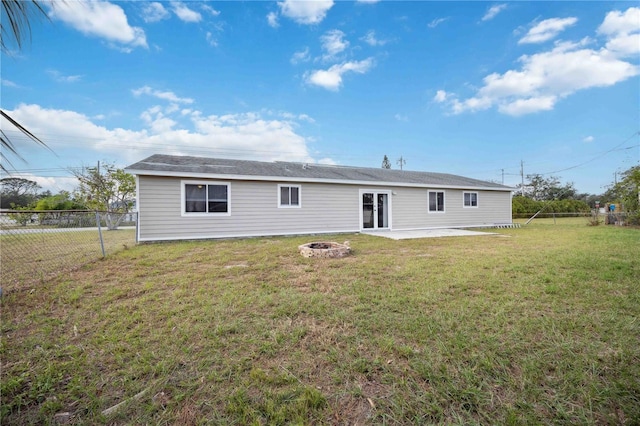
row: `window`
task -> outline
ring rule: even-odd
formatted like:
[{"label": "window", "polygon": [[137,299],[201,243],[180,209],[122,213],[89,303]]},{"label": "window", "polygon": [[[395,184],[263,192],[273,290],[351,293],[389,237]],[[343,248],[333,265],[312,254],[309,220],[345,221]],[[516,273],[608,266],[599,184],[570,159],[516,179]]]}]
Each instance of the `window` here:
[{"label": "window", "polygon": [[440,212],[444,213],[445,209],[444,204],[444,191],[429,191],[429,212]]},{"label": "window", "polygon": [[463,198],[464,202],[463,206],[468,208],[471,207],[478,207],[478,193],[476,192],[464,192],[463,194]]},{"label": "window", "polygon": [[300,185],[278,185],[278,206],[281,208],[301,208],[301,202],[300,197],[301,189]]},{"label": "window", "polygon": [[230,213],[229,204],[229,183],[223,183],[188,182],[183,182],[183,202],[184,200],[183,211],[184,214],[210,214],[227,215]]}]

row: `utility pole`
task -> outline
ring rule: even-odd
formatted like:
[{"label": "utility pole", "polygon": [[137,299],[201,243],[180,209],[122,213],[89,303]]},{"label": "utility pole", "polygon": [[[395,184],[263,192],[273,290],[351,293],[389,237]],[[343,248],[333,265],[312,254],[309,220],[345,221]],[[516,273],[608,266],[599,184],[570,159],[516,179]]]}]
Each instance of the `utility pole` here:
[{"label": "utility pole", "polygon": [[524,171],[523,164],[524,164],[522,160],[521,161],[521,172],[520,170],[521,178],[521,193],[523,197],[524,195]]},{"label": "utility pole", "polygon": [[406,160],[404,160],[402,156],[397,160],[397,164],[400,166],[400,170],[402,170],[403,169],[403,165],[406,164]]}]

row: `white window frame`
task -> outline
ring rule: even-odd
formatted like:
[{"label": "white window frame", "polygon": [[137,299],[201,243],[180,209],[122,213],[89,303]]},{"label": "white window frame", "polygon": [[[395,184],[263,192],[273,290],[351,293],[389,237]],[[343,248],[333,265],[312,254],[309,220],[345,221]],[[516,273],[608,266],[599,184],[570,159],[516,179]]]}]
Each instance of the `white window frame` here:
[{"label": "white window frame", "polygon": [[[230,182],[211,181],[193,180],[181,180],[181,216],[186,217],[201,217],[224,216],[231,216],[231,186]],[[186,185],[202,185],[227,186],[227,212],[186,212]],[[208,188],[206,193],[208,197]]]},{"label": "white window frame", "polygon": [[[479,204],[479,195],[477,191],[463,191],[463,208],[478,208]],[[466,205],[466,203],[465,196],[468,194],[475,194],[476,204],[475,206],[470,204],[471,205]],[[471,199],[470,197],[470,201],[471,203]]]},{"label": "white window frame", "polygon": [[[277,184],[277,207],[286,209],[291,208],[302,208],[302,193],[300,184]],[[298,188],[298,205],[283,205],[281,198],[281,188],[284,187],[289,188],[289,196],[290,194],[290,188]]]},{"label": "white window frame", "polygon": [[[443,190],[428,190],[427,195],[427,209],[429,214],[444,214],[446,209],[446,192]],[[442,210],[431,210],[430,202],[430,198],[432,193],[442,193],[443,195],[442,206]],[[437,204],[436,207],[437,209]]]}]

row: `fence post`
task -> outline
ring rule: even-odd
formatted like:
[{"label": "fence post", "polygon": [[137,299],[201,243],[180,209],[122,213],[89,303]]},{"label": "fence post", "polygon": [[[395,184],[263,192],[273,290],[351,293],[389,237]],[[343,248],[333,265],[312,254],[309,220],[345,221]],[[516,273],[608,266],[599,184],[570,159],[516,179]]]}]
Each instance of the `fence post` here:
[{"label": "fence post", "polygon": [[97,224],[100,241],[102,253],[103,257],[107,257],[106,256],[104,245],[103,238],[101,230],[100,216],[98,211],[95,212],[96,216],[96,222]]}]

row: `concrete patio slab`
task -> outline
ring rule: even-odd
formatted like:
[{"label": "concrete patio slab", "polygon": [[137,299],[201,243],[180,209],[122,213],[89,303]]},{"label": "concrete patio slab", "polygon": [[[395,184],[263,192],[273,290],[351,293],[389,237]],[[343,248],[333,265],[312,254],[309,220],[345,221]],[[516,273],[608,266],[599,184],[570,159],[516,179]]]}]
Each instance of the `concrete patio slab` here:
[{"label": "concrete patio slab", "polygon": [[396,240],[422,238],[452,237],[463,236],[476,236],[501,235],[496,233],[474,231],[459,229],[428,229],[426,230],[389,230],[367,231],[361,231],[364,234],[383,237]]}]

